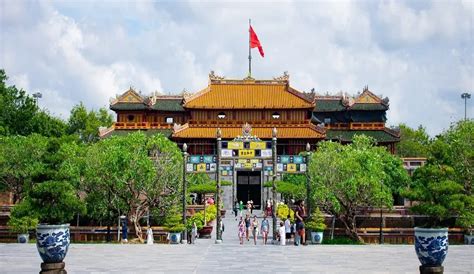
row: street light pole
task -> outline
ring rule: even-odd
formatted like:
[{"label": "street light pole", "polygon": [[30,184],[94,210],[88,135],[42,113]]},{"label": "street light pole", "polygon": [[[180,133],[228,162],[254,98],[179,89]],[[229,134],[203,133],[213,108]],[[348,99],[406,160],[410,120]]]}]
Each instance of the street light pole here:
[{"label": "street light pole", "polygon": [[37,92],[33,94],[32,95],[35,100],[36,105],[38,108],[38,99],[41,98],[42,98],[42,93],[38,92]]},{"label": "street light pole", "polygon": [[307,211],[310,215],[311,211],[310,196],[311,189],[310,187],[309,172],[309,165],[310,157],[311,151],[310,153],[311,147],[309,143],[307,143],[306,146],[306,189],[307,192],[306,197],[306,201]]},{"label": "street light pole", "polygon": [[222,222],[221,217],[220,205],[221,201],[220,196],[220,185],[221,187],[220,176],[221,172],[220,167],[220,157],[222,146],[222,141],[221,137],[222,135],[221,130],[222,129],[218,128],[216,133],[217,139],[217,147],[216,168],[216,210],[217,208],[216,216],[216,238],[215,243],[218,244],[222,243],[222,239],[221,222]]},{"label": "street light pole", "polygon": [[183,223],[185,228],[183,234],[183,238],[187,243],[187,221],[186,202],[186,194],[187,190],[186,175],[186,168],[188,155],[187,150],[187,145],[185,142],[183,145],[183,194],[182,201],[183,219]]},{"label": "street light pole", "polygon": [[[382,202],[382,198],[381,196],[380,203],[380,222],[379,239],[379,244],[384,244],[383,229],[383,217]],[[381,181],[380,186],[380,190],[382,193],[383,189],[383,184]]]},{"label": "street light pole", "polygon": [[274,243],[276,243],[277,239],[277,227],[276,206],[276,187],[275,183],[277,175],[277,129],[274,127],[272,131],[272,155],[273,161],[272,159],[273,164],[272,185],[272,214],[273,238]]},{"label": "street light pole", "polygon": [[471,98],[471,94],[470,94],[466,92],[461,94],[461,98],[464,99],[465,103],[465,116],[464,120],[467,120],[467,99],[470,99]]}]

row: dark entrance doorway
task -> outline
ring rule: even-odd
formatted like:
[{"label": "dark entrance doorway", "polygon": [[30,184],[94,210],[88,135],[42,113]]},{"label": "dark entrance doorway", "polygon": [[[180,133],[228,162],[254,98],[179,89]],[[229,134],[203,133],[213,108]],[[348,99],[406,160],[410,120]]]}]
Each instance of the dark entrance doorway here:
[{"label": "dark entrance doorway", "polygon": [[261,207],[261,171],[237,171],[237,200],[242,201],[245,205],[247,201],[252,200],[255,208],[260,209]]}]

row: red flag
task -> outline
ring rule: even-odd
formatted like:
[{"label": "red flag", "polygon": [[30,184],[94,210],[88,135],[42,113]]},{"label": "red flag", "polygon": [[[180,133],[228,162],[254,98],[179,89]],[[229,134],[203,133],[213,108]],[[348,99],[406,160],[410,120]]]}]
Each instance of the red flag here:
[{"label": "red flag", "polygon": [[253,48],[258,47],[258,49],[260,53],[261,56],[264,57],[264,53],[263,48],[258,38],[256,33],[254,31],[252,27],[250,25],[249,33],[250,31],[250,48]]}]

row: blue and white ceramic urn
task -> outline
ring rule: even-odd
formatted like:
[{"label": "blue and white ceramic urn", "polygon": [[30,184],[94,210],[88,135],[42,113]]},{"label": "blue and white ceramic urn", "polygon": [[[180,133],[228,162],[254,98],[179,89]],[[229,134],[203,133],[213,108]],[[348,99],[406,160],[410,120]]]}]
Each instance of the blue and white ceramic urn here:
[{"label": "blue and white ceramic urn", "polygon": [[323,239],[323,232],[311,232],[311,240],[312,244],[321,244]]},{"label": "blue and white ceramic urn", "polygon": [[423,228],[415,227],[415,249],[419,260],[423,266],[441,266],[447,254],[448,250],[448,228]]},{"label": "blue and white ceramic urn", "polygon": [[65,257],[67,253],[70,242],[70,237],[69,224],[55,225],[51,225],[39,224],[36,230],[37,248],[40,255],[44,263],[57,263],[62,262]]},{"label": "blue and white ceramic urn", "polygon": [[181,233],[179,232],[170,232],[169,235],[169,239],[171,244],[179,244],[181,241]]}]

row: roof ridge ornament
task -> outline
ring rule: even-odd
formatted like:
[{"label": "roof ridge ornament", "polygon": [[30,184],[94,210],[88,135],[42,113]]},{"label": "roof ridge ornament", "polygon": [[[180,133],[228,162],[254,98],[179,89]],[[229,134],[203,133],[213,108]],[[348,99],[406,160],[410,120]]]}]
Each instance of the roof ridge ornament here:
[{"label": "roof ridge ornament", "polygon": [[242,136],[238,136],[232,140],[235,141],[241,141],[239,142],[248,141],[261,141],[261,139],[256,136],[251,135],[252,129],[251,125],[247,122],[242,126]]},{"label": "roof ridge ornament", "polygon": [[289,76],[288,71],[284,71],[282,76],[274,77],[273,78],[274,80],[281,81],[289,81]]},{"label": "roof ridge ornament", "polygon": [[242,80],[247,81],[255,81],[255,78],[254,78],[249,75]]},{"label": "roof ridge ornament", "polygon": [[211,81],[216,80],[224,80],[225,78],[225,76],[220,76],[216,75],[214,71],[212,69],[209,74],[209,78]]},{"label": "roof ridge ornament", "polygon": [[180,124],[174,123],[173,127],[173,131],[176,132],[183,128],[184,127]]}]

